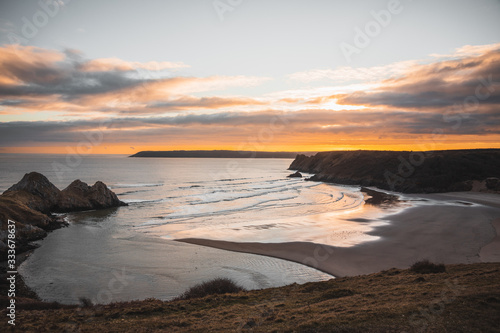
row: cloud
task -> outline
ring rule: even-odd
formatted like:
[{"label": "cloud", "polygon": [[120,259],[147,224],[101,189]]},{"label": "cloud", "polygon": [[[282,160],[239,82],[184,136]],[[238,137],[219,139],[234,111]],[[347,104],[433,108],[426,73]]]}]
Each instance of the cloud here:
[{"label": "cloud", "polygon": [[[146,143],[153,144],[172,142],[189,146],[195,143],[237,148],[240,143],[257,142],[260,146],[247,149],[263,149],[261,137],[269,138],[266,144],[278,144],[282,147],[320,144],[329,146],[347,144],[352,146],[415,142],[431,139],[436,131],[448,136],[451,143],[486,142],[498,145],[500,140],[500,47],[493,45],[488,47],[466,48],[453,58],[442,57],[431,63],[407,65],[395,64],[392,68],[394,76],[387,78],[383,73],[390,68],[383,66],[372,73],[366,70],[338,69],[334,72],[320,73],[318,77],[334,80],[342,73],[363,82],[354,84],[321,86],[268,93],[258,98],[228,95],[224,90],[235,87],[252,87],[271,79],[263,77],[237,76],[218,76],[200,77],[143,75],[138,66],[127,62],[93,63],[95,70],[83,69],[89,62],[78,49],[59,52],[31,47],[0,47],[0,109],[3,114],[59,110],[65,113],[65,121],[13,121],[0,123],[0,146],[11,147],[77,144],[86,140],[88,132],[104,136],[103,145],[123,144],[127,149]],[[103,126],[103,117],[109,121]]]},{"label": "cloud", "polygon": [[201,97],[201,98],[190,96],[183,96],[183,97],[164,102],[153,103],[147,106],[150,108],[157,108],[165,111],[174,110],[182,110],[205,109],[219,109],[229,107],[252,105],[264,105],[265,103],[252,98],[236,97]]},{"label": "cloud", "polygon": [[7,106],[12,106],[21,105],[25,103],[23,100],[1,100],[0,103],[0,105]]},{"label": "cloud", "polygon": [[[219,91],[232,87],[248,87],[258,85],[270,79],[264,77],[234,76],[187,77],[181,76],[168,77],[163,71],[167,69],[177,69],[189,67],[183,63],[161,62],[130,62],[115,58],[86,60],[80,51],[71,49],[61,52],[33,47],[9,45],[0,48],[0,100],[2,104],[24,109],[24,111],[50,110],[77,113],[88,112],[125,113],[157,113],[160,108],[166,111],[173,109],[197,109],[227,107],[241,105],[261,105],[260,101],[239,97],[220,97],[216,96],[194,97],[189,94]],[[160,76],[151,74],[151,70],[160,72]],[[20,101],[14,105],[9,101]]]},{"label": "cloud", "polygon": [[191,67],[181,62],[162,62],[152,61],[143,63],[139,62],[133,62],[127,61],[117,58],[101,58],[88,61],[80,65],[80,70],[87,72],[117,71],[134,71],[138,69],[143,69],[151,71],[159,71],[169,69],[173,69],[186,68]]},{"label": "cloud", "polygon": [[339,67],[334,69],[317,69],[293,73],[287,77],[291,80],[309,83],[314,81],[327,80],[332,81],[338,84],[353,81],[372,82],[395,76],[401,75],[417,63],[416,61],[404,61],[382,66],[366,67],[361,67],[355,68],[348,66]]},{"label": "cloud", "polygon": [[453,53],[449,54],[431,54],[432,57],[439,58],[458,59],[468,57],[475,57],[483,55],[489,52],[493,49],[500,48],[500,42],[495,44],[479,45],[466,45],[456,49]]},{"label": "cloud", "polygon": [[481,48],[484,52],[479,56],[474,56],[417,66],[403,76],[382,81],[376,89],[367,92],[359,91],[339,96],[338,104],[395,107],[407,109],[418,109],[422,111],[428,111],[434,108],[440,108],[458,106],[468,107],[491,104],[500,105],[500,46],[496,45],[485,52],[485,47]]},{"label": "cloud", "polygon": [[91,73],[85,73],[78,70],[78,64],[69,60],[64,53],[32,47],[10,45],[0,49],[0,97],[27,96],[48,96],[56,94],[67,100],[79,95],[104,93],[142,84],[145,80],[131,78],[120,72],[114,71]]},{"label": "cloud", "polygon": [[222,112],[211,114],[191,114],[157,117],[133,117],[117,118],[104,122],[103,119],[64,121],[9,122],[0,124],[0,141],[2,146],[18,146],[36,144],[66,143],[71,142],[76,143],[87,140],[85,133],[101,133],[106,143],[135,142],[134,147],[143,142],[161,142],[174,139],[176,135],[182,135],[182,140],[198,140],[206,134],[211,134],[204,139],[210,141],[232,139],[235,143],[244,142],[259,135],[263,130],[277,140],[285,142],[301,139],[306,143],[319,136],[335,138],[342,141],[346,138],[401,137],[417,138],[421,136],[431,136],[436,130],[455,135],[500,135],[500,113],[487,113],[460,120],[460,125],[457,129],[455,119],[445,117],[439,113],[426,113],[391,110],[373,110],[333,112],[328,110],[309,109],[298,112],[284,112],[271,110],[259,112]]}]

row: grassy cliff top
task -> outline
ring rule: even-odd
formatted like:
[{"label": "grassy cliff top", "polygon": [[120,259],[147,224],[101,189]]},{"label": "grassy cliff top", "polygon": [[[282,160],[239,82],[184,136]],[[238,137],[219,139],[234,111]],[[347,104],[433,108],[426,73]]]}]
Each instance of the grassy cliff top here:
[{"label": "grassy cliff top", "polygon": [[316,174],[310,180],[330,182],[350,185],[373,186],[383,189],[408,193],[429,193],[473,190],[474,182],[483,182],[485,189],[494,192],[500,191],[500,149],[475,149],[471,150],[457,150],[414,152],[410,151],[367,151],[369,150],[321,152],[313,156],[298,155],[288,169]]},{"label": "grassy cliff top", "polygon": [[[154,331],[179,332],[364,332],[491,332],[500,330],[500,262],[462,265],[446,265],[446,272],[425,274],[404,270],[393,269],[374,274],[277,288],[209,296],[203,298],[165,302],[154,299],[88,307],[62,306],[27,300],[23,305],[19,299],[17,307],[16,329],[29,332],[51,331],[106,332],[150,332]],[[5,319],[5,309],[2,315]]]}]

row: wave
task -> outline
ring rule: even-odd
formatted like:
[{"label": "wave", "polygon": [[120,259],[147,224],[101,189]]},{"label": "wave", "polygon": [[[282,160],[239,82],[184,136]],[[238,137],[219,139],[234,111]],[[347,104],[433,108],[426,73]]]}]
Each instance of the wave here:
[{"label": "wave", "polygon": [[[249,184],[254,184],[254,186],[248,187],[240,187],[236,184],[212,186],[186,186],[178,187],[178,189],[186,191],[184,195],[179,195],[164,197],[167,199],[171,199],[182,202],[183,198],[186,203],[192,205],[208,203],[216,203],[222,201],[230,201],[264,195],[272,193],[276,193],[288,190],[298,190],[302,188],[307,188],[317,186],[317,184],[313,183],[305,185],[303,182],[275,181],[262,183],[249,182]],[[211,199],[211,198],[220,195],[223,197]],[[250,193],[249,195],[242,193]],[[258,191],[260,190],[267,190],[265,191]]]},{"label": "wave", "polygon": [[[169,214],[165,216],[159,216],[155,219],[164,220],[164,222],[156,222],[152,221],[146,222],[139,226],[153,225],[151,224],[158,225],[176,223],[182,222],[188,220],[199,217],[211,216],[226,215],[232,213],[248,211],[254,209],[263,207],[268,208],[275,205],[269,205],[269,203],[289,200],[296,198],[293,196],[288,196],[290,197],[274,198],[260,201],[248,204],[244,206],[240,206],[233,208],[222,209],[210,211],[205,211],[199,212],[197,208],[186,208],[184,212],[174,213]],[[165,222],[166,219],[169,222]]]},{"label": "wave", "polygon": [[[186,217],[197,217],[212,214],[215,212],[242,211],[250,207],[268,202],[281,201],[286,196],[285,200],[296,199],[300,197],[302,191],[319,185],[313,183],[304,187],[303,183],[298,183],[291,185],[286,183],[276,186],[258,187],[266,190],[256,191],[253,189],[217,189],[204,193],[196,193],[183,196],[172,196],[164,197],[162,201],[169,201],[179,211],[197,212],[196,216],[192,213],[186,214],[180,214],[174,213],[162,218],[171,219],[176,219]],[[317,206],[331,205],[332,210],[340,209],[342,210],[348,207],[358,206],[361,201],[360,197],[346,197],[343,192],[338,192],[335,188],[331,188],[331,191],[321,190],[316,190],[307,194],[313,196],[310,202],[298,202],[285,206],[290,207],[302,205],[307,205],[312,207]],[[231,203],[231,208],[223,210],[210,210],[226,203]],[[345,203],[341,203],[344,198]],[[324,189],[330,189],[328,186]],[[317,211],[317,208],[311,211]],[[250,205],[246,204],[250,201]]]},{"label": "wave", "polygon": [[201,185],[193,185],[189,186],[183,186],[177,188],[179,189],[183,189],[181,190],[196,188],[200,188],[204,186]]},{"label": "wave", "polygon": [[[243,219],[274,219],[314,215],[329,212],[351,210],[363,205],[363,197],[358,188],[336,186],[331,184],[312,182],[306,182],[302,179],[272,178],[263,177],[258,180],[254,178],[232,178],[194,182],[183,182],[168,191],[152,189],[147,191],[155,191],[163,199],[149,200],[132,199],[123,201],[132,204],[151,203],[154,207],[155,213],[142,220],[136,227],[144,228],[172,224],[195,224],[232,223],[236,223]],[[164,186],[160,184],[121,184],[135,187],[144,186]]]},{"label": "wave", "polygon": [[[251,192],[247,195],[241,195],[229,197],[223,198],[225,197],[196,201],[189,202],[190,205],[198,205],[211,204],[223,202],[228,202],[246,199],[280,193],[284,192],[297,190],[300,187],[292,187],[280,188],[276,190],[272,191],[256,192]],[[212,195],[222,193],[234,193],[231,191],[214,191],[206,194],[207,195]]]},{"label": "wave", "polygon": [[121,196],[124,195],[134,194],[144,192],[148,192],[151,190],[130,190],[132,191],[127,191],[119,193],[116,194],[119,195]]},{"label": "wave", "polygon": [[150,203],[163,202],[166,200],[164,199],[127,199],[122,199],[122,201],[129,204],[144,203]]},{"label": "wave", "polygon": [[[214,177],[211,179],[200,181],[190,181],[184,183],[188,184],[202,184],[214,182],[231,182],[239,180],[255,180],[264,178],[266,178],[262,176],[260,177],[252,177],[238,178],[234,178],[218,179]],[[210,173],[209,176],[210,178]]]},{"label": "wave", "polygon": [[113,189],[120,188],[127,188],[146,187],[159,187],[164,185],[164,183],[138,183],[136,184],[117,184],[111,185],[112,190]]}]

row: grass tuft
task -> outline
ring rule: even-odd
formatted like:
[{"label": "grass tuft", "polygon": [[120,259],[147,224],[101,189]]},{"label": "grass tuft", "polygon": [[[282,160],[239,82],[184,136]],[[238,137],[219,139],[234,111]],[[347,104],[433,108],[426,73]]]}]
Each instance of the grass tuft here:
[{"label": "grass tuft", "polygon": [[244,288],[238,285],[230,279],[226,278],[215,278],[215,279],[201,283],[190,288],[177,298],[183,300],[187,299],[200,298],[210,295],[218,294],[235,293],[246,290]]},{"label": "grass tuft", "polygon": [[444,264],[435,264],[426,259],[422,260],[415,263],[410,267],[410,271],[414,272],[415,273],[424,274],[439,273],[446,272],[446,269]]},{"label": "grass tuft", "polygon": [[91,307],[93,306],[93,302],[88,298],[84,297],[80,297],[79,299],[79,303],[80,301],[81,306],[87,308],[87,307]]}]

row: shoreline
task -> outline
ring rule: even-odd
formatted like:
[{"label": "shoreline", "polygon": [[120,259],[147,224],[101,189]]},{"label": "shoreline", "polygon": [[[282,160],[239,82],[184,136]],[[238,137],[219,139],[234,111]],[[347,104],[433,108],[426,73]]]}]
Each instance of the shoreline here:
[{"label": "shoreline", "polygon": [[421,331],[440,332],[444,327],[449,331],[472,330],[486,332],[498,327],[500,314],[498,304],[500,297],[500,262],[462,265],[446,265],[446,272],[426,274],[409,270],[391,270],[374,274],[303,284],[293,284],[277,288],[246,291],[221,295],[212,295],[184,300],[165,301],[150,299],[101,305],[74,306],[36,302],[17,305],[19,311],[16,315],[16,327],[22,331],[43,331],[49,327],[52,331],[91,332],[166,331],[185,332],[242,331],[283,332],[287,331],[330,332],[334,328],[351,332]]},{"label": "shoreline", "polygon": [[[394,231],[391,225],[406,219],[405,213],[413,216],[414,220],[425,216],[430,212],[436,214],[441,209],[447,210],[447,206],[425,206],[408,208],[401,212],[387,217],[391,222],[387,225],[377,227],[368,234],[383,238],[351,247],[337,247],[309,242],[263,243],[254,242],[244,243],[194,238],[179,239],[175,241],[210,247],[228,251],[254,254],[281,259],[308,266],[335,277],[352,276],[379,272],[393,267],[406,268],[418,260],[428,259],[449,264],[461,263],[490,262],[500,261],[500,210],[494,208],[500,208],[500,204],[496,200],[499,195],[473,192],[451,192],[439,194],[417,195],[419,197],[425,197],[434,198],[439,197],[464,200],[484,205],[484,207],[474,207],[483,211],[495,210],[497,216],[488,223],[481,222],[486,229],[490,228],[493,233],[486,232],[482,239],[483,243],[469,259],[464,261],[457,257],[450,261],[442,260],[427,257],[415,257],[411,260],[393,261],[385,255],[396,252],[388,244]],[[375,193],[365,193],[371,196],[386,193],[370,190]],[[404,202],[407,195],[402,194],[399,201]],[[466,220],[460,213],[453,216]],[[491,239],[490,243],[485,243],[485,237]],[[35,292],[28,287],[29,291]]]},{"label": "shoreline", "polygon": [[[338,247],[315,243],[303,242],[270,243],[248,242],[234,242],[195,238],[177,239],[176,241],[217,248],[229,251],[251,253],[293,261],[319,270],[337,277],[358,275],[374,273],[395,267],[400,268],[407,268],[417,261],[424,259],[447,264],[471,263],[500,261],[500,204],[495,200],[499,195],[491,194],[462,192],[440,194],[418,195],[418,197],[447,200],[438,205],[422,205],[408,208],[399,213],[382,218],[389,224],[376,227],[368,234],[380,237],[378,240],[366,242],[352,247]],[[450,199],[461,199],[453,205],[448,205]],[[478,203],[472,206],[470,202]]]},{"label": "shoreline", "polygon": [[482,262],[500,262],[500,217],[491,223],[495,229],[496,235],[491,242],[481,248],[479,254]]}]

